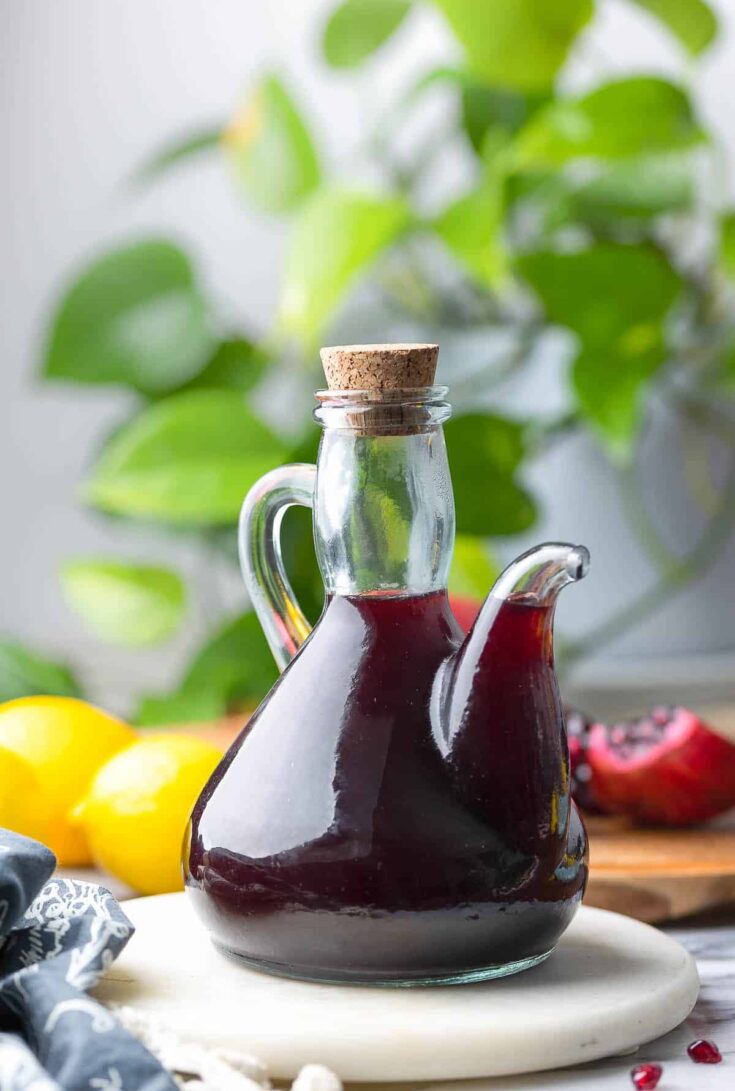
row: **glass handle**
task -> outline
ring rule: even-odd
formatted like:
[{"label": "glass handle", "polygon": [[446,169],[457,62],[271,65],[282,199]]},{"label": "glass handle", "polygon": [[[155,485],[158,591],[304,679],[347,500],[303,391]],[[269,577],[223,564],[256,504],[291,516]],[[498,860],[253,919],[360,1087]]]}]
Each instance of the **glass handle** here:
[{"label": "glass handle", "polygon": [[239,552],[241,569],[248,593],[279,669],[284,670],[311,632],[311,626],[296,600],[284,566],[280,538],[281,523],[287,508],[297,504],[312,508],[316,477],[316,466],[309,464],[294,464],[281,467],[266,474],[250,489],[243,503],[239,523]]}]

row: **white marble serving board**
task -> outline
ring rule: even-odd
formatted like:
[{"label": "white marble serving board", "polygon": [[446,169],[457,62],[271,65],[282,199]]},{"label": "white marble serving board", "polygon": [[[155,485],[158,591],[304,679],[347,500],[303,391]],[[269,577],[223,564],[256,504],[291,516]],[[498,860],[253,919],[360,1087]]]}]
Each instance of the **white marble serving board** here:
[{"label": "white marble serving board", "polygon": [[522,974],[484,984],[425,988],[393,989],[301,983],[248,970],[215,950],[182,893],[130,900],[123,907],[137,928],[134,936],[94,993],[104,1003],[129,1005],[154,1016],[186,1040],[249,1051],[264,1061],[275,1078],[292,1078],[306,1062],[326,1063],[346,1081],[446,1080],[525,1073],[571,1065],[628,1051],[669,1031],[687,1017],[697,998],[699,986],[695,961],[678,943],[645,924],[601,910],[582,908],[549,961]]}]

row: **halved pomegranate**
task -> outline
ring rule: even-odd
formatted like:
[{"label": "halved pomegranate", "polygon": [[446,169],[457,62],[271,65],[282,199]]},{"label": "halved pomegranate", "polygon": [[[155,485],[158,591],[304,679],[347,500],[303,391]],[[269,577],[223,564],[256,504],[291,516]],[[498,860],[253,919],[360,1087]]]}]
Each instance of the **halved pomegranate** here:
[{"label": "halved pomegranate", "polygon": [[607,812],[627,815],[640,822],[661,825],[683,826],[705,821],[735,805],[735,746],[712,730],[691,712],[683,708],[656,708],[647,716],[635,721],[608,726],[598,723],[592,725],[587,733],[585,756],[591,771],[590,789],[598,806]]}]

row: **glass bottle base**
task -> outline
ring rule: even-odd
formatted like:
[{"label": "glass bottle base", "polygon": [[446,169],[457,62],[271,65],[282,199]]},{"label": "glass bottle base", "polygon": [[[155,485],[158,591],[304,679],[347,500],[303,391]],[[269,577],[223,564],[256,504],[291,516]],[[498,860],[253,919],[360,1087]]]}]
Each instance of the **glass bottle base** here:
[{"label": "glass bottle base", "polygon": [[516,974],[540,964],[550,957],[555,948],[528,958],[502,964],[497,964],[471,970],[433,976],[387,976],[361,971],[322,972],[306,968],[297,970],[285,964],[249,958],[234,950],[215,942],[215,946],[227,957],[250,969],[276,976],[320,984],[345,985],[397,988],[474,984]]}]

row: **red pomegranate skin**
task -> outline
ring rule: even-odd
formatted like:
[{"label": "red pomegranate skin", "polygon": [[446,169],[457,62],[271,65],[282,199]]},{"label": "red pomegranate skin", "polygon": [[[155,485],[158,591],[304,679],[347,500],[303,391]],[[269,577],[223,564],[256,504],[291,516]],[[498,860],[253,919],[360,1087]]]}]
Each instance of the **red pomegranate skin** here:
[{"label": "red pomegranate skin", "polygon": [[597,803],[606,812],[627,815],[643,825],[688,826],[708,820],[735,805],[735,746],[711,729],[689,710],[676,708],[670,710],[656,709],[648,717],[636,722],[609,727],[594,723],[589,732],[585,756],[592,772],[592,785]]},{"label": "red pomegranate skin", "polygon": [[465,633],[469,632],[482,606],[482,602],[471,598],[463,597],[454,595],[450,595],[449,599],[451,608],[456,620]]}]

